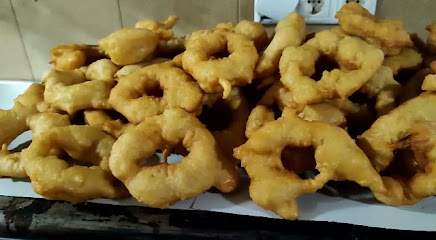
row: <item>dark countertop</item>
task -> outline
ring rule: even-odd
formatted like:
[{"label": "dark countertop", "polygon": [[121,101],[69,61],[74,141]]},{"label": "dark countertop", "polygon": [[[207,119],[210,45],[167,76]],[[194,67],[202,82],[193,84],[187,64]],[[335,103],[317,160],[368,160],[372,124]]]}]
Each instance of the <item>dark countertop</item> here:
[{"label": "dark countertop", "polygon": [[185,210],[155,209],[145,207],[129,206],[118,206],[90,203],[74,204],[58,201],[51,201],[40,199],[0,197],[0,237],[4,237],[24,239],[28,238],[51,239],[81,239],[87,238],[98,239],[306,239],[315,239],[320,240],[329,239],[349,239],[360,240],[385,238],[389,235],[389,239],[436,239],[436,235],[432,233],[381,229],[347,224],[328,222],[298,221],[290,221],[203,211]]}]

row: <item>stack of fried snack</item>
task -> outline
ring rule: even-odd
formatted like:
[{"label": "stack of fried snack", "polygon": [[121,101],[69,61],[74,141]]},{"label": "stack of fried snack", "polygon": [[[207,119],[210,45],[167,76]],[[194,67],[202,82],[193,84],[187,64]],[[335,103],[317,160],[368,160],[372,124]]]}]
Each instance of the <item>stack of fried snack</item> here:
[{"label": "stack of fried snack", "polygon": [[[430,33],[426,43],[404,30],[401,20],[377,19],[358,4],[349,2],[336,14],[340,26],[306,35],[304,19],[298,13],[291,13],[277,24],[274,37],[269,38],[263,26],[254,22],[220,23],[214,29],[200,30],[184,37],[175,37],[172,29],[178,18],[172,15],[163,23],[152,20],[139,21],[134,28],[123,28],[100,40],[97,45],[74,44],[57,46],[51,51],[54,68],[45,74],[41,84],[34,84],[16,99],[13,109],[0,111],[0,177],[28,177],[36,193],[46,198],[80,202],[98,198],[122,198],[130,195],[148,206],[162,208],[169,206],[180,200],[192,198],[212,188],[227,193],[237,189],[239,182],[239,163],[251,178],[250,195],[255,203],[288,219],[296,219],[298,215],[296,198],[304,194],[314,193],[329,181],[352,181],[371,190],[379,201],[389,205],[413,204],[436,193],[436,92],[436,64],[433,60],[436,53],[436,23],[428,27]],[[20,152],[10,152],[6,145],[27,129],[33,131],[32,144]],[[161,150],[163,161],[153,165],[145,160]],[[170,164],[166,158],[172,153],[184,156],[180,163]]]}]

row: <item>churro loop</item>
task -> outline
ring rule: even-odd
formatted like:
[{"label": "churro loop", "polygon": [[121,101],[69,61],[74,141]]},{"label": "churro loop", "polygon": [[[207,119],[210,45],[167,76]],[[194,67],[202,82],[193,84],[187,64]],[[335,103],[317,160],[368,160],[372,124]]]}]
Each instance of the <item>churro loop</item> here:
[{"label": "churro loop", "polygon": [[[165,208],[178,201],[194,197],[214,186],[229,185],[235,185],[238,181],[232,178],[235,168],[225,170],[225,166],[219,159],[215,141],[211,133],[192,115],[179,108],[165,110],[162,115],[155,116],[147,118],[137,126],[129,130],[118,139],[113,147],[109,162],[112,173],[125,184],[131,194],[139,201],[153,207]],[[180,163],[171,164],[165,163],[152,166],[141,166],[140,162],[149,157],[158,149],[169,149],[181,143],[188,151]],[[222,178],[226,172],[228,178]],[[134,153],[130,149],[135,149]]]},{"label": "churro loop", "polygon": [[45,74],[41,81],[45,84],[44,100],[53,107],[67,112],[72,115],[79,110],[90,108],[101,109],[106,109],[110,108],[108,101],[110,92],[115,83],[114,81],[108,81],[96,80],[88,81],[86,78],[84,73],[78,69],[75,70],[65,71],[52,70]]},{"label": "churro loop", "polygon": [[[245,144],[235,149],[235,157],[240,159],[251,180],[250,187],[250,195],[254,202],[263,208],[273,211],[285,219],[297,219],[298,213],[296,198],[304,194],[314,193],[330,180],[349,180],[368,187],[375,192],[383,192],[384,188],[381,178],[373,168],[365,155],[343,129],[323,122],[308,122],[291,113],[287,113],[275,121],[267,123],[252,135]],[[295,147],[308,147],[313,146],[315,153],[316,168],[320,173],[313,178],[304,180],[292,171],[286,170],[281,161],[281,152],[286,146]]]},{"label": "churro loop", "polygon": [[[241,35],[232,32],[222,31],[202,30],[192,34],[186,45],[186,50],[183,54],[182,59],[183,68],[193,76],[203,90],[209,93],[220,92],[224,91],[223,98],[227,97],[232,87],[237,86],[241,86],[252,82],[254,74],[254,68],[258,58],[257,50],[254,46],[253,42]],[[217,59],[210,59],[213,54],[217,53],[226,49],[229,53],[228,57]]]},{"label": "churro loop", "polygon": [[[22,158],[24,162],[24,167],[31,180],[34,191],[48,199],[57,200],[64,200],[76,203],[103,197],[112,199],[126,196],[127,193],[125,189],[112,175],[109,169],[109,156],[115,139],[95,128],[90,126],[67,126],[61,127],[53,128],[35,137],[29,147],[22,152]],[[64,152],[79,162],[91,164],[91,167],[77,165],[73,163],[72,165],[61,159]]]},{"label": "churro loop", "polygon": [[166,107],[179,107],[191,113],[198,113],[201,109],[201,105],[203,93],[198,85],[190,76],[180,69],[164,63],[165,64],[156,64],[148,66],[131,74],[121,77],[118,84],[113,88],[110,95],[109,102],[113,107],[117,111],[126,117],[131,123],[140,123],[147,117],[159,114],[163,112]]},{"label": "churro loop", "polygon": [[[326,99],[336,98],[340,97],[345,98],[351,95],[355,92],[371,78],[383,62],[384,56],[380,50],[362,40],[355,37],[342,36],[330,30],[326,30],[316,34],[314,38],[311,39],[303,45],[299,47],[290,46],[285,49],[280,61],[281,82],[289,89],[293,96],[294,101],[298,104],[307,104],[320,102]],[[315,71],[315,62],[320,58],[321,54],[326,55],[336,60],[341,69],[334,69],[331,71],[324,71],[320,80],[316,81],[310,77]]]}]

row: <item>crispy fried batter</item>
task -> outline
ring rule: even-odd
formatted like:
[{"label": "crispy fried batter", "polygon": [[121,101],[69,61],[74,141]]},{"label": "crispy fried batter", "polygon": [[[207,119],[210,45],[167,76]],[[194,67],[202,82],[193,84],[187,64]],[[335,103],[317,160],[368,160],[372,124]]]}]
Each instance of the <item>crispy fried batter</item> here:
[{"label": "crispy fried batter", "polygon": [[116,64],[121,66],[138,63],[151,58],[157,47],[159,39],[157,35],[153,32],[147,29],[141,28],[123,28],[98,41],[99,46],[102,48],[111,59],[112,62]]},{"label": "crispy fried batter", "polygon": [[[268,123],[253,134],[245,144],[235,150],[235,157],[241,160],[242,165],[250,176],[250,195],[254,202],[265,209],[272,210],[285,219],[297,219],[298,213],[296,198],[301,195],[314,193],[330,180],[349,180],[354,181],[361,185],[370,187],[375,192],[383,192],[384,188],[380,177],[372,167],[365,155],[343,129],[321,122],[309,122],[301,119],[293,114],[287,114],[277,120]],[[287,146],[296,147],[303,147],[314,146],[315,152],[316,168],[320,173],[313,178],[304,180],[300,178],[294,172],[285,170],[280,158],[282,150]],[[338,152],[334,149],[343,149]]]},{"label": "crispy fried batter", "polygon": [[116,138],[119,138],[126,131],[130,128],[132,128],[135,126],[133,124],[124,122],[120,119],[115,119],[111,118],[111,116],[104,111],[102,110],[86,110],[84,113],[84,117],[87,124],[94,127],[99,129],[112,136]]},{"label": "crispy fried batter", "polygon": [[401,20],[393,19],[378,19],[370,13],[358,3],[351,2],[344,5],[335,16],[338,20],[339,24],[344,32],[351,35],[361,37],[368,41],[370,43],[380,47],[387,55],[394,55],[398,54],[401,48],[410,47],[413,45],[410,36],[407,31],[404,30]]},{"label": "crispy fried batter", "polygon": [[135,24],[135,28],[138,28],[147,29],[157,34],[161,40],[168,40],[174,37],[174,33],[171,29],[173,28],[177,21],[179,19],[177,15],[171,15],[162,23],[152,19],[148,19],[142,20],[138,22]]},{"label": "crispy fried batter", "polygon": [[141,122],[147,117],[159,114],[163,112],[166,107],[180,107],[185,110],[192,113],[198,113],[201,109],[201,104],[203,93],[200,88],[187,73],[180,69],[167,64],[153,64],[133,73],[125,76],[119,79],[119,83],[113,88],[110,94],[109,102],[115,110],[122,114],[131,122],[136,124]]},{"label": "crispy fried batter", "polygon": [[229,22],[225,23],[221,23],[217,24],[215,28],[219,30],[231,31],[235,33],[240,34],[244,36],[250,40],[254,42],[255,47],[259,50],[262,50],[268,42],[268,36],[266,31],[264,27],[259,23],[251,21],[245,20],[243,20],[239,22],[239,23],[235,25]]},{"label": "crispy fried batter", "polygon": [[[162,115],[147,118],[135,128],[129,130],[117,140],[112,150],[109,163],[112,173],[125,184],[129,191],[137,200],[150,206],[162,208],[167,207],[180,200],[194,197],[214,186],[231,185],[233,189],[237,186],[238,176],[236,168],[229,168],[221,161],[216,150],[216,144],[212,135],[195,117],[179,108],[165,110]],[[180,163],[171,164],[164,163],[152,166],[140,166],[139,162],[150,156],[158,149],[166,149],[179,143],[183,145],[189,152]]]},{"label": "crispy fried batter", "polygon": [[424,93],[404,103],[392,111],[388,114],[381,117],[376,120],[370,129],[363,133],[358,139],[359,146],[365,151],[375,168],[379,171],[383,170],[390,164],[394,157],[392,145],[407,136],[407,131],[416,121],[436,121],[436,111],[433,110],[436,103],[436,95],[432,93]]},{"label": "crispy fried batter", "polygon": [[[353,37],[343,37],[330,30],[325,30],[317,34],[303,45],[299,47],[290,46],[285,49],[280,60],[280,64],[281,82],[289,89],[292,94],[294,101],[299,104],[307,104],[320,102],[324,100],[340,97],[344,98],[350,96],[369,80],[381,65],[383,60],[383,54],[380,50],[357,38]],[[315,73],[315,64],[321,54],[329,56],[337,61],[341,69],[334,69],[331,71],[324,71],[320,80],[316,81],[309,77]]]},{"label": "crispy fried batter", "polygon": [[14,105],[12,109],[8,110],[0,110],[0,145],[8,144],[14,139],[22,133],[29,130],[26,122],[28,118],[42,110],[43,110],[45,105],[41,104],[43,98],[44,86],[39,84],[32,84],[25,92],[17,97],[14,101]]},{"label": "crispy fried batter", "polygon": [[436,91],[436,74],[428,74],[424,79],[421,89],[424,91]]},{"label": "crispy fried batter", "polygon": [[109,107],[108,100],[110,92],[115,83],[113,82],[98,80],[87,81],[84,73],[78,69],[75,70],[63,71],[52,70],[48,72],[43,76],[42,81],[45,85],[44,100],[53,107],[67,112],[72,114],[79,110],[90,108],[101,109],[108,109]]},{"label": "crispy fried batter", "polygon": [[154,59],[136,64],[128,65],[125,66],[118,70],[114,75],[115,79],[117,80],[122,77],[130,74],[142,69],[143,68],[150,65],[166,62],[171,60],[167,58],[154,58]]},{"label": "crispy fried batter", "polygon": [[[46,131],[55,127],[66,126],[70,125],[69,121],[68,116],[55,113],[37,113],[30,115],[26,118],[25,128],[22,132],[31,129],[34,137]],[[23,162],[20,157],[21,152],[9,152],[7,149],[7,144],[2,144],[0,152],[0,177],[21,177],[19,178],[28,177],[24,169]],[[21,132],[18,134],[17,132],[17,137]]]},{"label": "crispy fried batter", "polygon": [[119,67],[117,66],[112,62],[108,59],[101,59],[90,64],[87,69],[86,74],[86,78],[89,80],[98,80],[112,82],[114,81],[114,75],[119,69]]},{"label": "crispy fried batter", "polygon": [[272,75],[280,70],[278,69],[280,58],[284,49],[289,46],[299,46],[302,42],[305,36],[305,23],[304,18],[297,13],[293,12],[283,19],[279,21],[275,29],[275,35],[271,42],[261,55],[258,63],[256,67],[255,72],[257,78],[264,78]]},{"label": "crispy fried batter", "polygon": [[385,66],[381,66],[377,71],[370,79],[369,81],[364,84],[360,90],[364,94],[371,98],[376,98],[375,108],[379,116],[383,115],[387,113],[396,107],[396,98],[401,94],[402,88],[401,84],[396,81],[393,77],[393,73],[390,67]]},{"label": "crispy fried batter", "polygon": [[398,55],[390,56],[386,57],[383,64],[384,65],[388,67],[392,70],[394,75],[397,75],[400,70],[409,69],[416,69],[421,66],[423,59],[420,53],[415,50],[411,48],[406,48],[401,50],[401,51]]},{"label": "crispy fried batter", "polygon": [[397,161],[397,169],[394,168],[383,177],[383,181],[388,191],[383,193],[375,193],[376,198],[386,204],[393,205],[407,205],[415,203],[422,199],[436,194],[436,173],[435,169],[436,163],[436,127],[435,122],[423,121],[416,121],[406,132],[406,136],[402,139],[394,143],[393,146],[396,157],[393,161]]},{"label": "crispy fried batter", "polygon": [[3,144],[0,151],[0,178],[3,177],[23,178],[27,177],[27,175],[24,169],[22,161],[20,161],[20,153],[12,153],[7,150],[7,145]]},{"label": "crispy fried batter", "polygon": [[68,44],[66,45],[59,45],[52,48],[51,53],[52,58],[50,63],[53,64],[55,69],[60,71],[69,70],[73,70],[87,65],[92,62],[96,60],[104,57],[104,52],[96,46],[87,45],[83,44]]},{"label": "crispy fried batter", "polygon": [[[208,93],[223,92],[223,98],[229,97],[232,87],[245,85],[252,82],[254,74],[254,68],[258,58],[257,50],[254,46],[253,42],[238,34],[225,31],[202,30],[193,33],[186,45],[186,50],[183,54],[182,58],[182,62],[184,70],[190,73],[204,91]],[[229,53],[228,57],[217,59],[209,59],[212,55],[226,49]]]},{"label": "crispy fried batter", "polygon": [[426,30],[430,33],[428,33],[427,42],[427,48],[431,53],[435,54],[436,52],[436,22],[428,26],[427,26]]},{"label": "crispy fried batter", "polygon": [[[124,197],[128,194],[123,186],[118,184],[116,179],[112,175],[109,170],[109,157],[112,146],[115,140],[108,135],[91,126],[67,126],[63,127],[53,128],[35,137],[29,147],[22,152],[22,159],[24,162],[24,167],[31,180],[32,185],[35,192],[48,199],[57,200],[65,200],[76,203],[103,197],[110,199]],[[74,164],[70,165],[65,161],[60,158],[63,151],[76,160],[83,163],[91,163],[91,167],[82,166]]]}]

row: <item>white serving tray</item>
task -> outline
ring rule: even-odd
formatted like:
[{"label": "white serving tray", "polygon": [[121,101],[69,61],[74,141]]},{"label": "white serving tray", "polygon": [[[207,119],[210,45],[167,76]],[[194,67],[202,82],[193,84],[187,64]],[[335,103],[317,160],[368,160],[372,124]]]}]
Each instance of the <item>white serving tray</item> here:
[{"label": "white serving tray", "polygon": [[[346,223],[375,227],[409,230],[436,231],[436,197],[432,197],[424,200],[413,206],[393,207],[384,205],[373,200],[372,195],[367,193],[361,194],[341,194],[334,196],[330,194],[315,193],[315,194],[302,196],[298,200],[300,220],[323,221]],[[245,177],[242,178],[240,190],[234,193],[222,195],[224,194],[207,192],[193,199],[179,202],[170,208],[176,209],[193,210],[202,210],[272,218],[279,218],[276,214],[262,209],[252,202],[248,193],[248,188],[249,180]],[[15,179],[0,178],[0,195],[6,196],[21,197],[40,198],[42,197],[34,193],[29,182],[21,180]],[[12,107],[14,98],[25,90],[32,82],[0,80],[0,109],[8,109]],[[117,201],[102,199],[91,201],[96,203],[122,205],[129,205],[144,206],[133,199],[129,199]],[[14,141],[10,146],[13,147],[29,139],[30,133],[26,135],[21,136]],[[177,161],[178,156],[172,156],[172,161]]]}]

